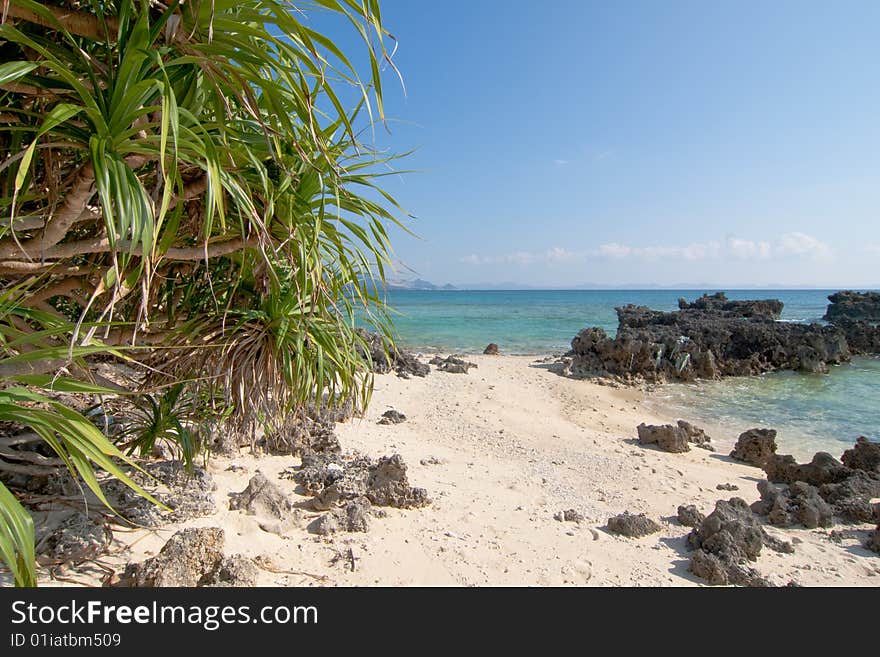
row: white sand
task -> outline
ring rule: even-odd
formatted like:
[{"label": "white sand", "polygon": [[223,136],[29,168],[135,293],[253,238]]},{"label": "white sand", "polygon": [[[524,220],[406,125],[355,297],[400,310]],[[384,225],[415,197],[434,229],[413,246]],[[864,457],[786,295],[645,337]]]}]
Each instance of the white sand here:
[{"label": "white sand", "polygon": [[[679,504],[694,504],[708,515],[717,500],[739,495],[750,503],[759,497],[755,486],[764,473],[725,457],[735,436],[714,436],[717,454],[696,448],[685,454],[668,454],[636,444],[636,424],[668,422],[643,406],[644,393],[562,378],[528,357],[472,356],[479,367],[466,375],[433,371],[427,378],[404,380],[392,375],[377,376],[373,401],[365,417],[336,426],[343,447],[377,457],[399,452],[409,466],[410,484],[426,488],[434,502],[426,508],[409,510],[388,509],[386,518],[374,518],[369,533],[340,533],[326,539],[296,528],[282,537],[260,530],[256,518],[228,509],[228,493],[242,491],[257,468],[304,504],[292,481],[277,478],[278,471],[300,462],[292,457],[255,457],[245,452],[237,459],[214,458],[208,465],[217,482],[217,514],[184,523],[188,526],[222,526],[227,532],[227,554],[268,555],[279,572],[262,572],[262,585],[619,585],[688,586],[703,583],[689,573],[685,538],[690,529],[679,525],[674,515]],[[765,548],[754,567],[780,585],[794,579],[804,585],[880,585],[880,558],[861,547],[870,525],[843,528],[848,536],[837,544],[828,539],[828,530],[781,530],[768,526],[769,533],[795,542],[795,554],[778,554]],[[118,566],[155,554],[179,526],[117,534],[120,550],[105,562]],[[662,524],[662,532],[639,539],[617,537],[604,530],[608,518],[625,510],[645,513]],[[377,425],[376,420],[390,407],[407,414],[407,422],[397,425]],[[553,514],[573,507],[587,518],[582,524],[556,521]],[[722,482],[740,486],[737,492],[715,490]],[[231,461],[247,467],[245,472],[226,471]],[[440,464],[420,464],[433,456]]]}]

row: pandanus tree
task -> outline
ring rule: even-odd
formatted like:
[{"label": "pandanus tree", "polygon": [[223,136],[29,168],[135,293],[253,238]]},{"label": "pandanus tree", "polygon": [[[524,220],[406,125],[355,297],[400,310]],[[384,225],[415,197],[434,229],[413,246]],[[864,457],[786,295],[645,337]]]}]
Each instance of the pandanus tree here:
[{"label": "pandanus tree", "polygon": [[[135,486],[122,467],[135,461],[63,401],[65,392],[113,392],[93,374],[92,358],[102,352],[147,368],[150,385],[179,394],[182,384],[218,403],[231,431],[252,432],[259,426],[282,426],[286,418],[316,399],[367,401],[372,383],[354,324],[357,313],[388,336],[391,329],[373,277],[383,278],[391,257],[386,225],[398,222],[399,207],[376,183],[388,158],[360,142],[359,131],[384,119],[381,71],[392,65],[377,0],[315,0],[308,5],[277,0],[67,0],[40,3],[27,0],[0,0],[0,381],[0,419],[11,427],[0,439],[0,552],[19,584],[33,584],[33,525],[2,476],[67,466],[100,495],[95,470],[105,471]],[[347,53],[312,25],[315,11],[340,18],[364,41],[358,53]],[[35,451],[27,441],[41,441],[44,451]]]}]

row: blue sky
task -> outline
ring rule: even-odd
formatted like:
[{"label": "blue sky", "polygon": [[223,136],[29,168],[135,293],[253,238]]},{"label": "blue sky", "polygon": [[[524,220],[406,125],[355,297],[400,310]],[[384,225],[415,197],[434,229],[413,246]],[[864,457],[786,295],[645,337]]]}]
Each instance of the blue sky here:
[{"label": "blue sky", "polygon": [[876,286],[880,281],[880,26],[880,2],[658,2],[448,0],[442,3],[411,0],[382,0],[383,21],[400,42],[395,60],[406,81],[406,96],[390,69],[385,78],[390,133],[378,132],[377,145],[397,151],[418,150],[400,166],[419,170],[387,181],[387,187],[416,218],[410,225],[420,240],[394,230],[392,239],[402,267],[398,275],[454,284],[511,283],[563,287],[587,284]]}]

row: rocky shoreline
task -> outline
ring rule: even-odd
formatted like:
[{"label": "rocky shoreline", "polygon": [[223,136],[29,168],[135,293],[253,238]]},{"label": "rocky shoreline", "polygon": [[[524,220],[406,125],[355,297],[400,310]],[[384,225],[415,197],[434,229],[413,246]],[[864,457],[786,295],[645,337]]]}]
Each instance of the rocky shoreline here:
[{"label": "rocky shoreline", "polygon": [[834,320],[828,324],[802,324],[780,321],[783,304],[778,300],[729,301],[723,292],[704,296],[692,302],[679,300],[679,310],[671,312],[656,311],[644,306],[629,305],[616,308],[619,324],[616,336],[612,339],[599,327],[584,328],[571,342],[571,350],[560,361],[564,375],[579,378],[607,377],[625,383],[683,381],[753,375],[782,370],[825,374],[830,366],[847,362],[855,355],[874,355],[880,353],[880,295],[872,293],[842,292],[829,296],[830,304],[826,317]]}]

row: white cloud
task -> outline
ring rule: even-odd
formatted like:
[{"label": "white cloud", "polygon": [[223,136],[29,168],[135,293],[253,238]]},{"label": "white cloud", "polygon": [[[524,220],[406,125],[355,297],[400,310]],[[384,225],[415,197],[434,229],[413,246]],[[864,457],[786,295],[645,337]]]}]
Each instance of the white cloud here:
[{"label": "white cloud", "polygon": [[721,249],[720,243],[712,241],[707,243],[694,243],[684,246],[667,246],[663,245],[655,246],[637,247],[616,243],[605,244],[600,246],[594,255],[615,259],[633,258],[647,260],[653,260],[663,258],[673,258],[691,261],[716,258]]},{"label": "white cloud", "polygon": [[771,257],[772,250],[771,243],[764,241],[753,241],[732,237],[727,238],[727,250],[732,257],[744,260],[765,260]]},{"label": "white cloud", "polygon": [[826,260],[832,257],[831,248],[816,238],[799,232],[783,234],[774,245],[767,241],[758,241],[732,237],[728,237],[724,243],[713,241],[683,245],[666,245],[634,246],[617,243],[602,244],[593,254],[600,257],[615,259],[627,259],[654,260],[662,258],[669,258],[688,261],[727,259],[748,260],[766,260],[785,257],[808,258],[819,260]]},{"label": "white cloud", "polygon": [[776,252],[782,256],[790,256],[807,257],[815,259],[828,259],[831,255],[831,250],[829,246],[812,236],[799,232],[792,232],[781,236]]},{"label": "white cloud", "polygon": [[864,247],[863,250],[869,253],[876,254],[880,254],[880,244],[871,244]]},{"label": "white cloud", "polygon": [[562,166],[569,164],[569,160],[563,159],[555,159],[554,158],[553,163],[557,165]]},{"label": "white cloud", "polygon": [[558,263],[573,260],[579,255],[560,247],[554,247],[546,251],[540,252],[519,251],[506,254],[490,256],[482,256],[471,254],[458,259],[460,263],[474,266],[492,264],[511,264],[519,266],[526,266],[538,263]]}]

